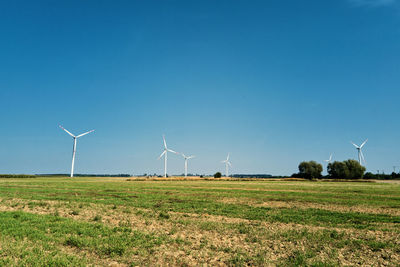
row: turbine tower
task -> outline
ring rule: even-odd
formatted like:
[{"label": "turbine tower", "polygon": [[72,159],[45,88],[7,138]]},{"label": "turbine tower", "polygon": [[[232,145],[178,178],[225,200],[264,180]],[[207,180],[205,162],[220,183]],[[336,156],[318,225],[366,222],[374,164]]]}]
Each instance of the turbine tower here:
[{"label": "turbine tower", "polygon": [[94,130],[89,131],[84,133],[77,136],[76,136],[64,128],[63,128],[60,124],[59,127],[71,136],[72,136],[74,140],[73,145],[72,161],[70,177],[73,177],[74,173],[74,165],[75,161],[76,149],[77,139],[94,131]]},{"label": "turbine tower", "polygon": [[328,160],[324,160],[326,163],[327,161],[327,165],[328,164],[332,162],[332,154],[330,154],[330,158]]},{"label": "turbine tower", "polygon": [[183,157],[185,161],[184,162],[185,179],[187,176],[187,168],[188,164],[187,164],[189,159],[191,159],[195,157],[194,155],[190,156],[185,156],[182,152],[181,154]]},{"label": "turbine tower", "polygon": [[229,169],[229,166],[232,166],[230,162],[229,163],[229,158],[230,156],[228,152],[227,159],[223,161],[220,162],[225,163],[226,167],[226,177],[230,176],[229,175],[229,171],[228,173]]},{"label": "turbine tower", "polygon": [[362,148],[366,143],[369,140],[367,139],[359,146],[357,145],[352,142],[351,142],[356,148],[358,152],[358,160],[360,164],[361,165],[362,165],[362,161],[363,161],[365,165],[366,162],[364,156],[362,152]]},{"label": "turbine tower", "polygon": [[179,153],[167,148],[166,139],[165,141],[165,136],[163,135],[164,150],[161,154],[158,159],[161,159],[162,156],[164,156],[164,176],[166,179],[167,175],[167,153],[170,152],[177,154]]}]

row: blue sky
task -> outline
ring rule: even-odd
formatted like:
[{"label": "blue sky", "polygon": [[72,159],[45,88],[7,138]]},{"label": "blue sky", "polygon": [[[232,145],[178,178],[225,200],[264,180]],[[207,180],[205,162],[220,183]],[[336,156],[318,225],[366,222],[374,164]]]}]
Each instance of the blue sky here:
[{"label": "blue sky", "polygon": [[[0,72],[1,126],[0,173],[69,173],[73,139],[58,128],[58,124],[77,134],[94,128],[96,132],[78,140],[76,173],[163,173],[163,161],[156,159],[162,151],[162,134],[166,134],[168,145],[173,149],[198,156],[189,162],[189,172],[210,173],[225,170],[222,161],[230,151],[234,173],[269,173],[277,175],[293,174],[301,160],[315,160],[321,162],[332,153],[336,161],[358,156],[349,141],[360,143],[366,138],[370,138],[364,149],[368,171],[384,170],[391,173],[393,165],[400,165],[399,149],[400,51],[400,2],[395,0],[349,0],[323,1],[317,0],[220,1],[1,1],[0,6]],[[180,157],[169,155],[169,173],[183,173],[183,161]]]}]

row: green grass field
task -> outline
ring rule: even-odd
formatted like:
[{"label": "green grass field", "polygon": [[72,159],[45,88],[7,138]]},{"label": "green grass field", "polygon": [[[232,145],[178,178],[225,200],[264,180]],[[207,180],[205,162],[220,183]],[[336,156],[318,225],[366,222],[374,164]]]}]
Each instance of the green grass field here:
[{"label": "green grass field", "polygon": [[379,265],[400,266],[400,183],[273,181],[130,181],[118,178],[34,178],[30,179],[0,179],[0,266],[86,266],[189,265],[221,265],[300,266]]}]

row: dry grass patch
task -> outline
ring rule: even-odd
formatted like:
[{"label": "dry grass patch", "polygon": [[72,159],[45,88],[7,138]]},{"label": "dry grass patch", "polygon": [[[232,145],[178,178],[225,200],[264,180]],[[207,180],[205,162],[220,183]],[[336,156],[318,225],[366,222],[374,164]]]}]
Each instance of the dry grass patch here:
[{"label": "dry grass patch", "polygon": [[374,214],[385,214],[393,216],[400,216],[400,209],[396,208],[383,207],[375,206],[369,206],[361,205],[349,206],[334,204],[328,204],[307,202],[293,201],[275,201],[273,200],[261,203],[257,200],[249,198],[225,198],[227,197],[217,200],[217,202],[232,204],[241,204],[248,205],[254,207],[282,208],[299,209],[309,209],[309,208],[326,210],[330,211],[345,212],[354,212]]}]

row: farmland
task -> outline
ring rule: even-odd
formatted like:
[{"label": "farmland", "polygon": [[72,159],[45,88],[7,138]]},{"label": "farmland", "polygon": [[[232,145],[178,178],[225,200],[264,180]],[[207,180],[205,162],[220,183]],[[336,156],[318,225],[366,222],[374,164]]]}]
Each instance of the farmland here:
[{"label": "farmland", "polygon": [[87,266],[186,265],[228,265],[327,266],[350,265],[400,265],[400,183],[278,181],[190,180],[157,181],[137,180],[128,181],[124,178],[51,178],[0,179],[0,265],[41,266],[46,265],[69,266]]}]

